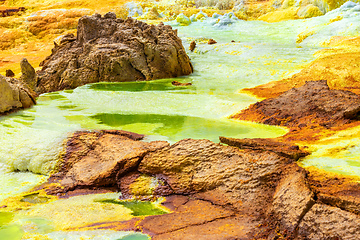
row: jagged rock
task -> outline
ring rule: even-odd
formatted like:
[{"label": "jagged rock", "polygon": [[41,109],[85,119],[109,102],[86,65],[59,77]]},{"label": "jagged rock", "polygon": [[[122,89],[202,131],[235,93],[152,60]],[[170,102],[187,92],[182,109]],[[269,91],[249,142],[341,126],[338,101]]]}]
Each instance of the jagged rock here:
[{"label": "jagged rock", "polygon": [[164,177],[171,188],[176,194],[197,194],[197,197],[213,201],[215,203],[223,205],[229,204],[241,211],[250,212],[256,215],[266,214],[267,208],[271,203],[272,195],[279,180],[282,171],[287,165],[292,164],[291,160],[280,156],[271,152],[263,152],[251,150],[240,150],[236,148],[213,143],[208,140],[200,140],[186,139],[180,141],[169,147],[147,154],[141,162],[138,169],[140,172],[151,175],[159,175]]},{"label": "jagged rock", "polygon": [[330,90],[325,79],[320,81],[310,81],[301,87],[297,88],[293,88],[277,97],[263,100],[252,105],[238,114],[232,117],[243,120],[249,120],[272,125],[279,125],[291,127],[301,126],[320,125],[330,127],[340,125],[351,122],[353,120],[357,120],[357,116],[360,111],[360,97],[352,92],[340,90]]},{"label": "jagged rock", "polygon": [[304,217],[299,226],[299,236],[304,239],[358,239],[359,234],[360,230],[360,218],[358,215],[344,211],[338,208],[333,207],[321,204],[315,204],[310,210]]},{"label": "jagged rock", "polygon": [[23,58],[20,63],[20,64],[22,75],[20,78],[20,80],[27,84],[28,86],[31,90],[35,90],[35,89],[37,82],[37,76],[35,70],[31,65],[26,58]]},{"label": "jagged rock", "polygon": [[310,171],[307,178],[310,185],[311,190],[315,193],[317,197],[319,202],[351,212],[360,215],[360,184],[357,178],[352,177],[348,176],[344,176],[334,175],[327,172],[315,171]]},{"label": "jagged rock", "polygon": [[19,80],[1,75],[0,76],[0,114],[18,109],[24,108],[28,108],[35,104],[36,104],[36,94],[25,86]]},{"label": "jagged rock", "polygon": [[310,189],[306,180],[306,175],[304,170],[296,166],[289,169],[279,183],[275,191],[273,199],[273,211],[275,216],[280,222],[280,229],[290,233],[294,232],[303,217],[315,203],[314,194]]},{"label": "jagged rock", "polygon": [[14,72],[10,69],[7,69],[6,72],[6,77],[14,77],[15,76]]},{"label": "jagged rock", "polygon": [[282,154],[287,149],[292,150],[291,145],[274,144],[275,152],[270,148],[274,141],[257,139],[248,142],[245,149],[214,143],[208,140],[184,139],[170,146],[167,142],[159,141],[149,143],[138,141],[143,135],[122,131],[106,130],[90,132],[77,132],[67,142],[66,152],[63,158],[62,167],[58,173],[50,177],[49,182],[42,187],[52,194],[64,193],[66,197],[72,194],[85,194],[84,189],[104,189],[111,186],[122,192],[122,198],[136,197],[148,200],[158,196],[166,196],[167,200],[162,204],[170,208],[173,212],[166,215],[150,216],[134,221],[107,224],[107,222],[98,226],[119,230],[134,229],[140,230],[151,235],[153,239],[286,239],[334,239],[340,236],[351,240],[359,230],[360,219],[358,215],[357,204],[358,187],[358,183],[352,183],[342,192],[336,184],[343,180],[332,179],[322,185],[321,178],[299,167],[292,158],[292,153]]},{"label": "jagged rock", "polygon": [[145,219],[140,225],[147,233],[151,233],[153,235],[157,235],[178,230],[192,225],[197,225],[205,223],[217,219],[229,217],[235,214],[233,211],[225,209],[222,207],[214,205],[209,202],[200,200],[190,200],[177,208],[175,212],[169,214],[157,216],[152,216]]},{"label": "jagged rock", "polygon": [[68,140],[66,151],[60,172],[51,176],[49,183],[59,183],[58,187],[48,189],[49,193],[64,193],[75,189],[88,188],[92,188],[104,186],[117,186],[117,179],[126,173],[136,168],[143,156],[147,153],[169,145],[165,141],[144,142],[133,140],[135,135],[135,139],[139,139],[138,135],[123,131],[102,131],[100,132],[81,132],[75,133],[73,137]]},{"label": "jagged rock", "polygon": [[108,13],[102,17],[98,14],[91,16],[83,16],[79,21],[76,40],[70,35],[65,36],[53,50],[51,56],[47,57],[41,64],[42,70],[38,72],[38,86],[35,90],[40,93],[67,89],[71,89],[85,84],[103,81],[114,82],[149,80],[187,75],[193,72],[193,68],[182,44],[181,39],[177,37],[177,32],[170,27],[161,23],[157,26],[148,24],[129,18],[125,20],[121,19],[116,19],[115,13]]},{"label": "jagged rock", "polygon": [[282,156],[290,158],[297,160],[300,158],[307,156],[309,152],[300,149],[298,145],[292,144],[290,143],[280,142],[274,139],[256,138],[250,139],[244,138],[246,139],[240,139],[224,137],[219,137],[221,143],[224,143],[230,146],[234,146],[243,149],[248,149],[268,151],[274,152]]},{"label": "jagged rock", "polygon": [[194,50],[196,46],[196,42],[194,41],[193,40],[190,44],[189,49],[190,51],[194,51]]}]

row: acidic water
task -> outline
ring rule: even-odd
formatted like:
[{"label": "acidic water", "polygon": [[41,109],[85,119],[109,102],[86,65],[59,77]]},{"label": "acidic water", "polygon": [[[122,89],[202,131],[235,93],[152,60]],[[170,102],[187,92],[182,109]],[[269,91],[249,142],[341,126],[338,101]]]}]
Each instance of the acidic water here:
[{"label": "acidic water", "polygon": [[[228,116],[245,108],[258,99],[238,92],[241,88],[251,87],[289,76],[298,71],[313,60],[313,54],[320,49],[320,43],[329,39],[329,32],[346,35],[358,34],[360,27],[357,12],[350,9],[332,11],[324,16],[307,20],[290,21],[271,24],[258,21],[247,22],[238,20],[221,22],[211,18],[193,23],[189,26],[178,26],[176,22],[169,23],[177,29],[186,49],[192,40],[197,40],[198,44],[194,53],[187,50],[196,71],[192,75],[173,79],[165,79],[148,82],[120,83],[100,83],[80,87],[74,90],[44,94],[38,98],[38,104],[32,108],[0,118],[0,171],[1,175],[0,200],[19,194],[46,180],[43,174],[48,174],[53,168],[63,147],[63,141],[74,131],[85,129],[121,129],[146,134],[146,141],[157,140],[166,140],[172,143],[185,138],[203,138],[218,142],[218,136],[242,138],[267,137],[277,137],[286,133],[286,129],[240,121],[228,120]],[[44,239],[146,239],[145,235],[131,235],[110,231],[90,231],[64,232],[60,226],[65,222],[68,228],[90,224],[82,222],[85,218],[93,222],[98,222],[109,216],[111,211],[118,212],[117,216],[125,220],[130,217],[131,210],[124,205],[96,201],[90,197],[78,197],[67,201],[61,200],[36,204],[25,211],[13,213],[0,213],[0,236],[11,236],[7,239],[17,239],[42,235]],[[313,34],[299,44],[295,43],[299,33],[313,29]],[[74,218],[69,211],[62,211],[63,215],[55,214],[57,210],[65,207],[71,206],[76,213]],[[192,86],[178,87],[170,85],[173,80],[192,83]],[[351,154],[357,150],[354,146],[349,152],[352,166],[358,165]],[[330,19],[343,14],[343,20],[329,24]],[[215,39],[218,44],[210,45],[201,42],[211,38]],[[316,161],[310,157],[309,164],[316,165]]]}]

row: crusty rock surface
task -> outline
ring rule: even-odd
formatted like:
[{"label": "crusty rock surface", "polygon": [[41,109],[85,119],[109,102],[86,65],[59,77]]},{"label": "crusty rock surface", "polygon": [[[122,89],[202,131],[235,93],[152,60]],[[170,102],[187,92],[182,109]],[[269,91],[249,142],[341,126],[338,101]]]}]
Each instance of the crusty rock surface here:
[{"label": "crusty rock surface", "polygon": [[165,176],[168,183],[176,194],[198,194],[199,198],[207,199],[222,205],[231,204],[240,211],[250,212],[256,215],[266,214],[267,208],[271,202],[273,192],[283,169],[293,161],[271,152],[261,152],[242,150],[232,147],[219,145],[208,140],[183,139],[169,147],[166,147],[158,151],[147,154],[141,162],[138,169],[142,173]]},{"label": "crusty rock surface", "polygon": [[249,149],[256,150],[269,151],[274,152],[282,156],[290,158],[297,160],[300,158],[307,156],[310,153],[298,147],[300,146],[290,143],[277,141],[277,140],[269,138],[256,138],[248,139],[250,138],[241,139],[225,137],[220,136],[219,138],[221,143],[224,143],[230,146],[234,146],[243,149]]},{"label": "crusty rock surface", "polygon": [[[135,220],[99,224],[98,228],[141,231],[151,235],[153,239],[270,239],[335,239],[339,236],[344,239],[355,239],[360,219],[358,210],[359,194],[358,182],[347,182],[343,179],[335,178],[327,180],[298,166],[292,156],[293,145],[287,144],[282,145],[270,140],[254,140],[238,146],[227,146],[206,140],[184,139],[172,145],[162,141],[150,142],[139,141],[143,135],[123,131],[106,130],[90,132],[85,131],[76,133],[67,141],[66,152],[59,172],[50,177],[49,183],[42,186],[50,193],[66,197],[72,194],[86,194],[85,189],[102,189],[112,187],[122,192],[121,199],[135,198],[148,200],[164,195],[167,200],[161,204],[173,210],[169,214],[150,216]],[[235,143],[242,142],[235,139],[230,139]],[[270,148],[275,143],[275,152]],[[283,153],[290,149],[289,155]]]},{"label": "crusty rock surface", "polygon": [[61,184],[59,188],[55,188],[49,190],[53,193],[65,192],[77,189],[116,185],[117,179],[126,173],[136,168],[142,158],[147,152],[168,146],[168,143],[163,141],[146,142],[136,141],[142,136],[123,131],[104,131],[100,132],[78,132],[71,138],[67,145],[68,145],[61,171],[51,177],[49,181]]},{"label": "crusty rock surface", "polygon": [[315,204],[310,210],[304,217],[299,226],[299,236],[305,239],[358,239],[360,230],[360,217],[352,213],[347,212],[340,209],[322,204]]},{"label": "crusty rock surface", "polygon": [[272,125],[278,125],[292,127],[299,126],[301,127],[318,124],[329,127],[348,123],[355,119],[360,111],[360,97],[352,92],[341,90],[330,90],[325,79],[321,81],[310,81],[301,87],[292,89],[275,98],[270,98],[254,104],[232,117],[243,120],[249,120]]},{"label": "crusty rock surface", "polygon": [[315,195],[310,189],[307,182],[306,178],[306,174],[304,170],[297,167],[288,169],[288,174],[284,174],[284,178],[278,183],[273,199],[273,210],[275,218],[281,223],[279,224],[282,229],[292,233],[294,232],[301,220],[306,213],[315,203]]},{"label": "crusty rock surface", "polygon": [[103,17],[99,14],[80,18],[77,31],[77,37],[71,34],[64,36],[61,40],[59,45],[55,44],[52,54],[48,57],[40,64],[43,68],[38,73],[38,79],[36,91],[40,93],[55,91],[65,89],[71,89],[85,84],[103,81],[114,82],[149,80],[187,75],[193,72],[193,68],[182,44],[181,40],[177,36],[177,32],[170,27],[161,23],[157,26],[148,24],[129,18],[125,20],[121,19],[117,19],[115,13],[107,13]]},{"label": "crusty rock surface", "polygon": [[27,85],[31,90],[35,90],[35,88],[37,84],[37,76],[35,70],[31,65],[26,58],[23,58],[20,63],[21,71],[22,75],[21,75],[20,79],[22,82],[27,84]]},{"label": "crusty rock surface", "polygon": [[14,78],[6,77],[0,74],[0,115],[10,111],[15,111],[13,110],[24,108],[29,108],[36,103],[35,97],[36,99],[36,94],[20,81]]}]

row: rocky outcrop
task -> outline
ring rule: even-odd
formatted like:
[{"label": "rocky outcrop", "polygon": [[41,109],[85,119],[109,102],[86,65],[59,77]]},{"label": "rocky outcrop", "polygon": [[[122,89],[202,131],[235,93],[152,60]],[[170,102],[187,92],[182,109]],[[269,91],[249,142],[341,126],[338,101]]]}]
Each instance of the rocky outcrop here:
[{"label": "rocky outcrop", "polygon": [[271,152],[261,152],[242,150],[232,147],[219,145],[207,140],[200,140],[186,139],[180,141],[169,147],[164,148],[158,151],[147,154],[141,162],[138,169],[141,173],[164,176],[171,189],[177,194],[197,194],[199,198],[210,200],[222,205],[231,204],[240,211],[251,212],[256,215],[260,214],[265,214],[277,181],[280,179],[280,173],[291,161],[276,154]]},{"label": "rocky outcrop", "polygon": [[35,90],[35,89],[37,82],[37,76],[35,70],[27,60],[26,58],[23,58],[20,63],[21,71],[22,74],[20,78],[21,81],[27,84],[27,85],[31,90]]},{"label": "rocky outcrop", "polygon": [[136,141],[144,136],[124,131],[101,131],[99,132],[78,132],[73,135],[67,143],[67,148],[61,168],[60,172],[51,176],[49,182],[59,184],[60,188],[53,184],[52,188],[47,190],[52,193],[66,192],[78,189],[87,188],[94,188],[98,187],[115,186],[119,177],[136,168],[143,156],[147,153],[163,147],[168,146],[167,142],[160,141],[150,142],[151,143]]},{"label": "rocky outcrop", "polygon": [[19,109],[26,108],[30,107],[36,103],[36,94],[20,81],[14,78],[7,77],[0,75],[0,115],[5,113]]},{"label": "rocky outcrop", "polygon": [[304,217],[299,226],[299,239],[357,239],[360,231],[360,220],[359,216],[342,210],[338,208],[333,207],[322,204],[315,204],[310,210]]},{"label": "rocky outcrop", "polygon": [[63,37],[59,45],[55,44],[52,54],[41,63],[42,70],[38,72],[38,79],[36,91],[41,93],[66,89],[71,89],[85,84],[103,81],[114,82],[149,80],[187,75],[193,72],[193,68],[182,44],[181,40],[177,36],[177,32],[170,27],[161,23],[157,26],[148,24],[129,18],[125,20],[121,19],[117,19],[115,13],[108,13],[103,16],[97,14],[80,18],[77,31],[77,37],[70,34]]},{"label": "rocky outcrop", "polygon": [[238,114],[234,114],[233,118],[244,120],[249,120],[272,125],[278,125],[292,127],[302,127],[314,125],[319,125],[329,127],[341,125],[349,123],[353,120],[357,120],[357,116],[360,111],[360,97],[352,92],[340,90],[331,90],[328,86],[326,80],[316,81],[307,82],[304,86],[297,88],[293,88],[277,97],[263,100],[252,105]]},{"label": "rocky outcrop", "polygon": [[133,198],[147,200],[166,195],[166,201],[162,204],[171,209],[171,213],[146,217],[126,222],[115,222],[99,224],[98,228],[139,231],[149,234],[154,239],[301,239],[333,239],[338,236],[344,236],[349,239],[356,234],[360,220],[358,209],[359,197],[358,182],[350,183],[338,178],[323,180],[319,176],[311,174],[297,165],[294,159],[304,153],[295,145],[278,143],[269,139],[240,140],[227,138],[221,138],[234,146],[227,146],[206,140],[184,139],[172,145],[162,141],[150,142],[139,141],[144,136],[124,131],[107,131],[77,132],[68,140],[62,166],[57,174],[50,177],[49,183],[42,186],[48,193],[68,196],[75,193],[86,193],[85,189],[101,189],[112,187],[121,191],[121,199]]},{"label": "rocky outcrop", "polygon": [[273,210],[274,216],[280,223],[280,230],[288,232],[294,234],[297,227],[300,222],[304,216],[315,203],[315,195],[310,189],[306,179],[306,172],[303,170],[297,167],[286,170],[288,171],[281,180],[277,186],[273,198]]},{"label": "rocky outcrop", "polygon": [[275,139],[256,138],[250,139],[246,138],[244,139],[240,139],[224,137],[220,136],[219,138],[221,143],[224,143],[230,146],[234,146],[243,149],[248,149],[274,152],[282,156],[296,160],[306,156],[310,153],[298,147],[300,146],[294,144],[283,142],[278,141]]}]

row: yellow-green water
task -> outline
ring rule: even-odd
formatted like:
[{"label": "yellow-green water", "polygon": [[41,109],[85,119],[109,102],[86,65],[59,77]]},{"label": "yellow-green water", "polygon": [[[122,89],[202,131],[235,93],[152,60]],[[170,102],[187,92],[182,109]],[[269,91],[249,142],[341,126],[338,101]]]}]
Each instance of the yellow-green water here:
[{"label": "yellow-green water", "polygon": [[[256,137],[276,137],[287,133],[285,129],[272,126],[229,120],[228,116],[257,101],[254,97],[239,93],[240,89],[254,86],[291,75],[313,60],[313,54],[320,49],[320,43],[329,39],[332,35],[355,35],[359,33],[360,23],[356,11],[343,11],[337,10],[324,16],[307,20],[290,21],[271,24],[258,21],[248,22],[238,20],[230,26],[213,25],[213,19],[191,23],[188,27],[178,26],[176,22],[172,22],[187,49],[191,40],[199,40],[195,52],[187,51],[196,71],[191,75],[175,79],[181,82],[191,82],[193,86],[177,87],[171,85],[172,78],[148,82],[124,83],[100,83],[80,87],[75,90],[44,94],[38,98],[38,105],[26,110],[0,118],[0,201],[28,190],[46,180],[45,175],[52,170],[61,151],[63,142],[71,132],[84,129],[122,129],[147,134],[146,141],[155,140],[166,140],[173,143],[184,138],[206,138],[217,142],[219,136],[243,138]],[[96,196],[74,197],[67,200],[49,201],[32,196],[24,196],[22,202],[29,203],[30,207],[10,213],[0,213],[0,239],[102,239],[147,239],[146,235],[124,233],[107,230],[89,231],[64,231],[64,223],[68,229],[110,219],[119,221],[131,218],[131,209],[113,202],[120,194],[102,197],[109,202],[100,202]],[[342,150],[341,161],[318,160],[319,156],[313,153],[303,164],[319,166],[325,169],[333,171],[340,165],[344,167],[341,172],[359,174],[357,158],[358,154],[356,137],[353,137],[354,144]],[[300,44],[295,43],[299,33],[310,30],[315,32]],[[218,43],[214,45],[201,43],[201,39],[214,38]],[[329,20],[341,14],[344,19],[330,24]],[[321,153],[324,145],[319,144],[317,153]],[[337,142],[342,141],[340,136]]]}]

